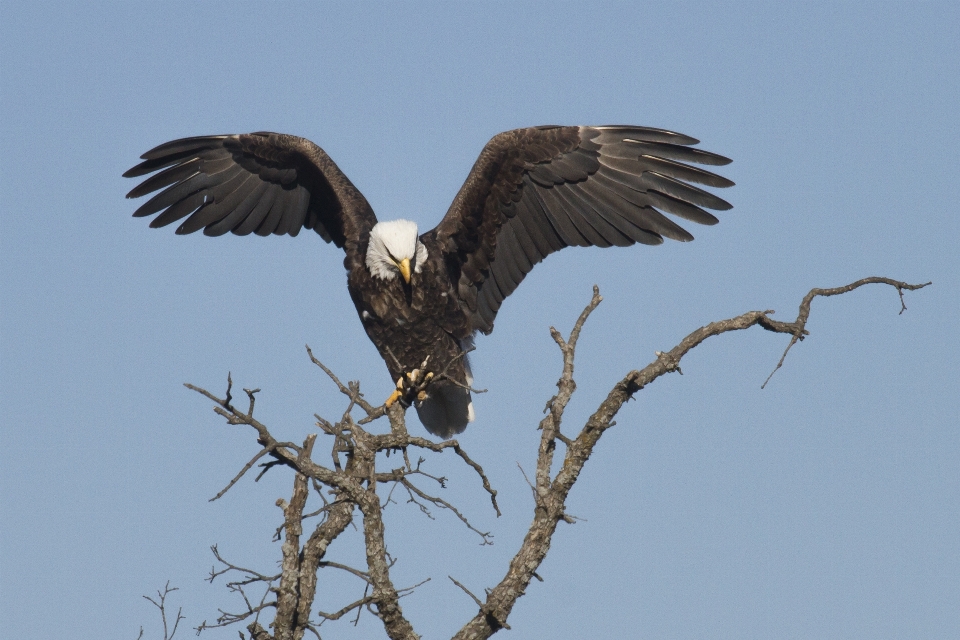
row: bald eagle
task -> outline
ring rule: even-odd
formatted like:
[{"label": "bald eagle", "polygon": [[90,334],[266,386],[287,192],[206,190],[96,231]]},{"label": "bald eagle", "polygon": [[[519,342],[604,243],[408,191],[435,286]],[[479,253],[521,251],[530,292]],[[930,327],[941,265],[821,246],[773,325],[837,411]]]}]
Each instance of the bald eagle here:
[{"label": "bald eagle", "polygon": [[123,174],[129,178],[158,172],[126,194],[133,199],[163,189],[136,210],[135,218],[160,213],[149,225],[158,228],[183,219],[175,233],[188,234],[202,229],[205,235],[296,235],[306,227],[346,252],[347,287],[367,334],[380,353],[398,389],[390,399],[413,403],[427,431],[444,439],[463,431],[474,416],[469,387],[472,381],[466,356],[476,332],[491,333],[498,309],[538,261],[566,246],[620,246],[663,243],[663,237],[686,242],[694,237],[662,213],[710,226],[719,220],[704,209],[728,210],[731,204],[689,183],[718,187],[733,186],[728,179],[689,164],[727,165],[730,159],[695,148],[696,139],[666,130],[633,126],[544,126],[501,132],[487,143],[443,219],[434,229],[419,235],[416,223],[405,220],[379,222],[366,199],[322,149],[304,138],[268,132],[183,138],[163,144],[141,155],[143,161]]}]

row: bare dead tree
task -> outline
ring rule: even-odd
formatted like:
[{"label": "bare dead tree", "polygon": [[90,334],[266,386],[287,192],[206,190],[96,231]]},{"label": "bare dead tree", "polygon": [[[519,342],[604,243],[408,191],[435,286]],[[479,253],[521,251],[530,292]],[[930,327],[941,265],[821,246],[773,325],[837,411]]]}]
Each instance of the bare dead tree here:
[{"label": "bare dead tree", "polygon": [[[412,640],[419,638],[398,602],[423,583],[398,588],[390,576],[394,560],[387,554],[382,511],[398,489],[428,515],[430,506],[449,510],[486,545],[492,535],[475,528],[457,507],[422,488],[424,483],[444,487],[445,479],[429,475],[421,469],[423,458],[412,464],[410,450],[439,454],[450,451],[474,471],[498,516],[497,495],[481,466],[454,440],[436,442],[407,433],[404,408],[397,402],[390,409],[372,405],[363,398],[357,381],[345,385],[306,348],[310,359],[329,377],[347,399],[347,407],[336,423],[315,415],[320,432],[329,438],[329,465],[319,463],[315,447],[318,433],[309,433],[301,444],[277,441],[266,425],[253,416],[258,389],[244,389],[249,404],[244,411],[233,404],[231,377],[224,399],[191,384],[185,385],[213,401],[215,412],[232,425],[251,427],[261,448],[213,500],[220,498],[259,462],[261,476],[274,467],[287,467],[294,472],[291,498],[276,501],[284,516],[275,536],[283,539],[279,574],[266,574],[227,562],[215,545],[212,550],[218,566],[211,570],[209,581],[228,575],[227,588],[241,597],[242,609],[235,613],[223,611],[213,624],[203,622],[196,631],[243,622],[254,640],[300,640],[308,631],[320,639],[319,625],[353,614],[355,621],[365,609],[379,618],[389,639]],[[602,299],[597,288],[566,339],[553,327],[550,333],[562,352],[563,366],[557,393],[548,401],[539,429],[541,433],[533,482],[533,520],[503,579],[479,598],[454,578],[449,579],[476,601],[478,612],[454,635],[455,640],[482,639],[509,627],[507,619],[546,556],[559,521],[574,522],[566,512],[566,500],[597,443],[627,400],[660,377],[679,370],[682,357],[708,338],[756,326],[792,337],[774,371],[782,366],[789,350],[808,335],[806,325],[814,298],[844,294],[867,284],[886,284],[896,289],[904,312],[903,292],[927,287],[873,276],[833,289],[812,289],[801,302],[797,318],[789,323],[771,318],[773,311],[752,311],[696,329],[669,351],[661,352],[644,368],[631,371],[616,383],[576,435],[566,436],[561,430],[564,411],[575,390],[574,371],[576,344],[585,323]],[[362,596],[328,613],[315,607],[319,569],[343,570],[363,583]],[[366,562],[364,567],[353,567],[325,560],[327,549],[353,523],[362,531]],[[403,463],[389,470],[377,465],[379,454],[399,454]],[[385,417],[391,426],[387,433],[372,433],[369,426]],[[304,513],[311,490],[322,501],[322,508]],[[552,474],[558,443],[564,447],[562,465]],[[267,610],[273,610],[273,621],[265,628],[259,619]],[[158,606],[163,614],[164,594],[160,594]],[[364,414],[359,420],[352,416],[357,408]]]}]

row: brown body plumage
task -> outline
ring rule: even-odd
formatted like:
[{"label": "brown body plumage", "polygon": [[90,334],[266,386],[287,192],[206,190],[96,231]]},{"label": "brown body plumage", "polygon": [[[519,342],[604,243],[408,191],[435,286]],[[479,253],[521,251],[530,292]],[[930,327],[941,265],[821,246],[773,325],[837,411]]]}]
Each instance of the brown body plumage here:
[{"label": "brown body plumage", "polygon": [[301,137],[270,133],[188,138],[164,144],[142,155],[144,161],[123,175],[131,178],[162,170],[128,193],[131,198],[164,189],[136,211],[135,216],[159,214],[150,225],[157,228],[186,218],[176,233],[294,235],[306,227],[345,250],[348,288],[367,333],[380,352],[394,381],[417,368],[429,357],[427,370],[435,376],[416,406],[428,430],[445,438],[462,431],[472,416],[469,393],[469,370],[463,351],[477,330],[489,334],[501,304],[539,260],[566,246],[620,246],[661,243],[665,237],[687,242],[692,236],[660,212],[711,225],[718,220],[704,209],[729,210],[729,203],[688,183],[719,187],[732,186],[731,181],[686,163],[724,165],[729,159],[690,147],[698,140],[664,130],[626,126],[592,127],[548,127],[513,130],[496,135],[485,147],[440,225],[417,238],[412,222],[390,229],[379,223],[366,200],[323,150]]}]

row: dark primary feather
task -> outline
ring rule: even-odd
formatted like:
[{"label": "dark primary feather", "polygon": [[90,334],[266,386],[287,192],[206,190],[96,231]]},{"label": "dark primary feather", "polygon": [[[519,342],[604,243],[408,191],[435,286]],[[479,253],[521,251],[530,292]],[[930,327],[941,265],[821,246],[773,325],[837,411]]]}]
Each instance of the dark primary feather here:
[{"label": "dark primary feather", "polygon": [[160,213],[151,223],[151,227],[160,227],[183,220],[177,230],[178,235],[202,230],[207,235],[215,236],[227,233],[267,235],[271,234],[296,236],[302,228],[311,228],[327,241],[332,241],[339,247],[361,245],[377,219],[364,198],[321,148],[304,138],[266,132],[250,134],[191,137],[165,143],[142,155],[142,162],[125,173],[124,177],[136,177],[159,171],[129,192],[126,197],[135,198],[159,191],[133,214],[139,217]]},{"label": "dark primary feather", "polygon": [[717,166],[729,164],[728,158],[694,148],[696,139],[666,130],[631,126],[567,127],[545,126],[499,133],[486,145],[443,220],[433,232],[446,253],[448,265],[455,274],[457,292],[475,327],[488,334],[502,302],[513,291],[535,264],[548,255],[566,246],[627,246],[635,243],[660,244],[664,237],[689,242],[694,237],[663,213],[702,224],[715,224],[718,219],[704,209],[725,210],[732,208],[726,201],[689,183],[719,188],[732,186],[734,182],[688,163]]}]

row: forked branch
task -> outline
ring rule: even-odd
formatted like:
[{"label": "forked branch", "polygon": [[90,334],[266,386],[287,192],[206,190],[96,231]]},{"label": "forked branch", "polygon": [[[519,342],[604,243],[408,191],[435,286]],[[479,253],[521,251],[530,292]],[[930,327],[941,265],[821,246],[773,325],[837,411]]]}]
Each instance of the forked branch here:
[{"label": "forked branch", "polygon": [[[147,600],[153,604],[159,611],[161,617],[163,629],[163,640],[172,640],[176,634],[180,621],[186,619],[182,615],[182,608],[178,608],[176,615],[171,628],[167,617],[166,604],[166,599],[171,593],[179,589],[176,587],[170,587],[168,580],[162,592],[158,590],[156,599],[149,596],[142,596]],[[143,637],[143,628],[141,627],[138,639]]]},{"label": "forked branch", "polygon": [[[254,391],[246,391],[251,403],[245,412],[232,404],[232,379],[229,375],[225,399],[193,385],[185,385],[214,402],[214,411],[232,425],[252,426],[261,448],[214,498],[219,498],[236,485],[258,461],[264,472],[276,466],[286,466],[295,472],[291,499],[276,501],[285,514],[277,535],[283,534],[281,573],[274,577],[232,565],[213,552],[225,568],[211,571],[211,580],[227,572],[241,572],[242,578],[227,583],[228,588],[242,597],[244,609],[238,613],[221,612],[215,624],[202,623],[197,631],[252,619],[247,628],[252,637],[262,640],[299,640],[308,631],[318,635],[317,628],[323,621],[337,619],[351,611],[371,610],[380,618],[390,638],[416,639],[411,623],[403,615],[398,600],[420,585],[396,589],[389,574],[394,561],[387,555],[381,502],[378,496],[378,483],[396,481],[424,511],[428,502],[450,511],[487,544],[491,535],[474,527],[456,506],[417,487],[414,478],[440,480],[411,465],[407,449],[416,448],[440,453],[450,448],[479,476],[498,516],[496,493],[483,470],[454,440],[437,443],[425,438],[408,435],[403,408],[398,403],[388,410],[370,405],[361,395],[358,382],[344,384],[307,349],[312,362],[322,369],[348,399],[348,407],[336,424],[317,416],[320,431],[332,438],[330,453],[333,469],[317,463],[313,455],[318,434],[309,434],[302,445],[277,441],[267,426],[254,417]],[[314,610],[319,570],[326,567],[344,570],[364,580],[363,596],[329,614]],[[327,550],[353,520],[356,509],[362,514],[362,529],[366,551],[366,568],[360,569],[324,560]],[[405,466],[386,472],[377,472],[378,456],[401,451]],[[381,434],[371,433],[363,426],[387,415],[391,430]],[[306,510],[311,484],[325,504],[310,513]],[[269,608],[275,609],[272,634],[259,623],[260,613]],[[304,542],[304,520],[319,514],[322,520]],[[246,589],[257,582],[265,589],[259,602],[249,599]],[[350,412],[358,406],[367,415],[357,423]],[[331,502],[323,493],[327,490],[334,496]],[[312,612],[320,618],[318,622],[311,621]],[[346,455],[346,464],[342,464],[341,455]]]}]

